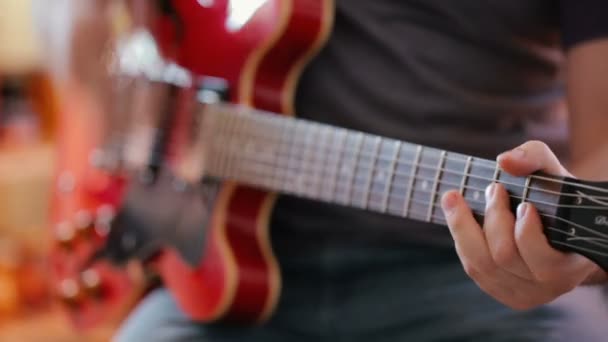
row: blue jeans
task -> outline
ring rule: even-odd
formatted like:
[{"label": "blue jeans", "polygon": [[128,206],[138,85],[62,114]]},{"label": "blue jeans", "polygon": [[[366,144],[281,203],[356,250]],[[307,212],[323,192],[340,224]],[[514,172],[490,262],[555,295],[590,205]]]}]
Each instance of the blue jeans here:
[{"label": "blue jeans", "polygon": [[304,256],[279,250],[283,269],[284,289],[277,310],[271,320],[261,326],[249,327],[232,326],[224,324],[203,324],[190,321],[181,313],[166,290],[160,289],[151,293],[131,315],[116,335],[115,342],[250,341],[270,342],[277,341],[485,341],[606,341],[608,337],[608,312],[602,287],[582,287],[548,305],[529,311],[515,311],[505,307],[483,293],[464,273],[452,250],[415,246],[387,248],[343,246],[339,248],[328,243],[319,245],[315,253]]}]

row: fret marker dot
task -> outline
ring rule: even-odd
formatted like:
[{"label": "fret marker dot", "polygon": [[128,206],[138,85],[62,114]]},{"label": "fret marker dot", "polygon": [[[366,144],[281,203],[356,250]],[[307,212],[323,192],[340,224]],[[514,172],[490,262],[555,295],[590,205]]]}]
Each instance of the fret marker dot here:
[{"label": "fret marker dot", "polygon": [[474,200],[479,200],[480,196],[481,196],[479,191],[475,191],[473,195]]},{"label": "fret marker dot", "polygon": [[349,175],[351,171],[350,170],[348,166],[346,165],[342,165],[340,171],[341,174],[345,175]]},{"label": "fret marker dot", "polygon": [[381,171],[379,171],[376,175],[376,180],[381,182],[382,181],[383,181],[385,177],[385,173]]},{"label": "fret marker dot", "polygon": [[427,182],[426,180],[422,182],[421,187],[423,190],[427,190],[429,186],[428,180]]}]

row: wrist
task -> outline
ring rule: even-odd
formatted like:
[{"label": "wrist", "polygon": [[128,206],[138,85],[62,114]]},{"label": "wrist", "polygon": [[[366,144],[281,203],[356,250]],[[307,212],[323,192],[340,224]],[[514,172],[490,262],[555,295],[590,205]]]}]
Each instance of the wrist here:
[{"label": "wrist", "polygon": [[593,270],[589,275],[582,283],[584,285],[589,285],[600,284],[608,282],[608,273],[604,270],[601,268],[597,266],[595,266]]}]

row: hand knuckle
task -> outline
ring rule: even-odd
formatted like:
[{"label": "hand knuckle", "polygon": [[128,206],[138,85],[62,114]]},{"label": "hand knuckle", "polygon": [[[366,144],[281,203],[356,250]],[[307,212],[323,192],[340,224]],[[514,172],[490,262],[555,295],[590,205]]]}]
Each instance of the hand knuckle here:
[{"label": "hand knuckle", "polygon": [[538,140],[530,140],[529,142],[524,145],[527,145],[532,148],[540,150],[549,150],[549,148],[547,144],[542,141]]},{"label": "hand knuckle", "polygon": [[472,262],[468,261],[463,263],[463,267],[466,274],[470,277],[478,280],[492,275],[495,269],[491,262]]},{"label": "hand knuckle", "polygon": [[463,261],[462,263],[464,271],[470,277],[474,279],[478,279],[482,277],[482,273],[479,269],[479,268],[472,264],[471,262]]},{"label": "hand knuckle", "polygon": [[517,246],[525,246],[526,243],[528,238],[527,235],[528,235],[527,226],[524,224],[520,224],[520,225],[519,229],[516,225],[514,232],[514,239]]},{"label": "hand knuckle", "polygon": [[545,283],[561,282],[562,281],[560,276],[561,276],[559,272],[556,272],[550,269],[539,269],[534,272],[535,275],[540,282]]},{"label": "hand knuckle", "polygon": [[504,268],[513,265],[518,255],[517,251],[515,246],[510,244],[504,243],[499,243],[495,248],[491,250],[492,256],[496,264]]}]

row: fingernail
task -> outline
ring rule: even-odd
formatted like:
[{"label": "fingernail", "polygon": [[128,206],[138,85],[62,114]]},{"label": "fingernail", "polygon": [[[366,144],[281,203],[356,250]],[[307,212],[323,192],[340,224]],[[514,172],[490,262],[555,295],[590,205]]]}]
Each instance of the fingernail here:
[{"label": "fingernail", "polygon": [[448,217],[450,215],[454,212],[458,202],[458,200],[455,193],[450,193],[443,196],[442,201],[442,207]]},{"label": "fingernail", "polygon": [[496,185],[497,184],[493,183],[489,185],[488,185],[485,191],[486,202],[490,202],[493,196],[494,196]]},{"label": "fingernail", "polygon": [[522,203],[518,205],[517,212],[517,219],[519,220],[524,218],[526,214],[529,204],[527,203]]}]

